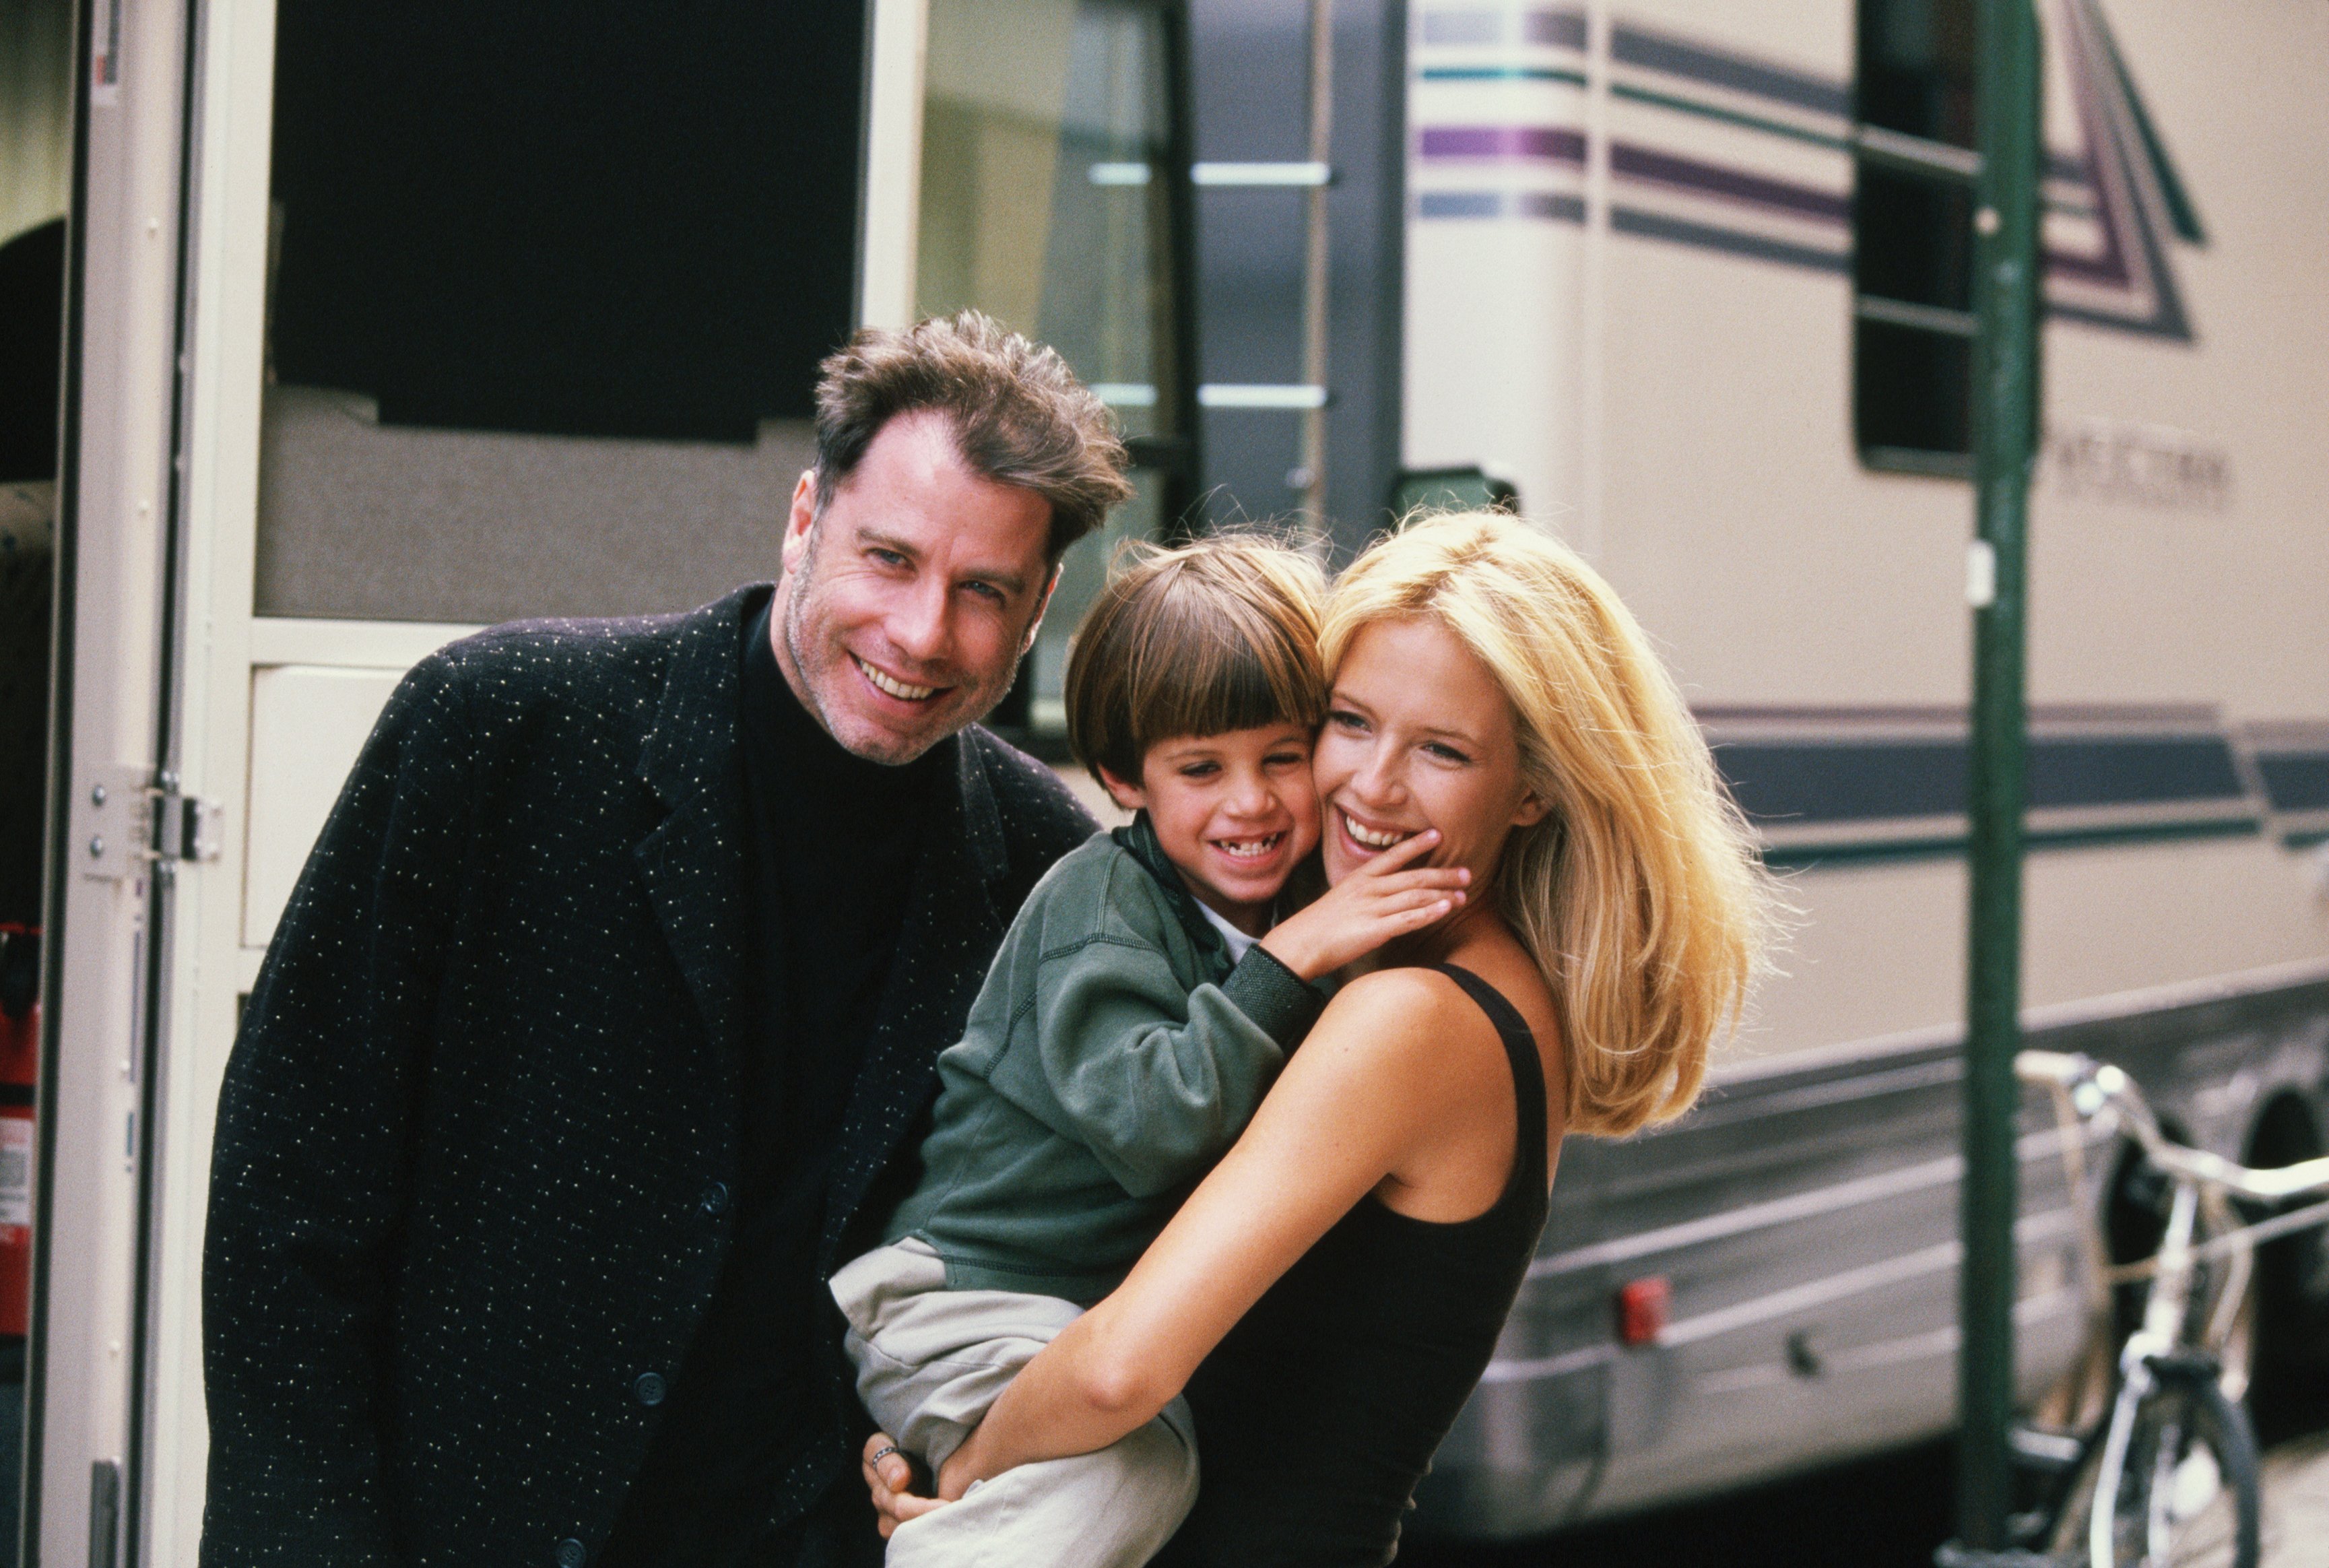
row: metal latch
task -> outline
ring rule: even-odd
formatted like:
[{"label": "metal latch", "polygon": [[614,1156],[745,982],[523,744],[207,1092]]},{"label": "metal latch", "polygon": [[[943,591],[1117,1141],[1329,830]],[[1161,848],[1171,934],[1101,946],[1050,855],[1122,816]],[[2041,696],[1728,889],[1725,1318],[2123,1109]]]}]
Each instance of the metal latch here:
[{"label": "metal latch", "polygon": [[114,765],[92,770],[76,783],[72,845],[84,876],[120,882],[137,874],[146,864],[153,864],[160,874],[169,875],[180,863],[214,861],[221,853],[218,803],[182,793],[175,773]]},{"label": "metal latch", "polygon": [[219,829],[221,808],[215,801],[181,793],[176,774],[165,770],[158,775],[157,785],[146,792],[154,808],[153,855],[156,859],[171,862],[206,862],[219,859],[222,850]]}]

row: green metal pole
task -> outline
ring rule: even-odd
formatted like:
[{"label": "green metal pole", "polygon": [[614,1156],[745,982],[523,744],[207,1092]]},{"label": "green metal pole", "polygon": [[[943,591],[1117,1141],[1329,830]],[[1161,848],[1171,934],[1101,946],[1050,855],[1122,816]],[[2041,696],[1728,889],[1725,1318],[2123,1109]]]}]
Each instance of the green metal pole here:
[{"label": "green metal pole", "polygon": [[1975,188],[1975,340],[1972,423],[1976,488],[1976,530],[1967,577],[1974,610],[1974,677],[1969,790],[1970,914],[1964,1144],[1959,1540],[1977,1551],[2004,1549],[2011,1497],[2009,1432],[2013,1415],[2014,1223],[2017,1208],[2014,1136],[2019,1094],[2012,1062],[2017,1049],[2025,756],[2025,550],[2028,494],[2036,431],[2038,294],[2039,33],[2032,0],[1977,0],[1976,131],[1982,163]]}]

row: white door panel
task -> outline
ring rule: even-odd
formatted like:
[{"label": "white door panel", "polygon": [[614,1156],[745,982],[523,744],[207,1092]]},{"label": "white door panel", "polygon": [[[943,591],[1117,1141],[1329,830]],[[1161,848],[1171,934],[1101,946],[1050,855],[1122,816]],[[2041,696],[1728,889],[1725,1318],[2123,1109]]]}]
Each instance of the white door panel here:
[{"label": "white door panel", "polygon": [[402,671],[288,666],[256,669],[251,679],[250,759],[242,940],[245,947],[265,947],[327,816],[373,724],[401,676]]}]

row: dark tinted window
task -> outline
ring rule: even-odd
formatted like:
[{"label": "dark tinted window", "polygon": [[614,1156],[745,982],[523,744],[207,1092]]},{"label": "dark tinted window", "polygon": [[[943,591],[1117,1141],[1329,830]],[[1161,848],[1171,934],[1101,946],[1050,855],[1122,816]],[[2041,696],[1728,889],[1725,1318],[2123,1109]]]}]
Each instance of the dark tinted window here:
[{"label": "dark tinted window", "polygon": [[863,16],[859,5],[770,5],[749,0],[682,0],[661,5],[581,0],[550,8],[496,1],[380,5],[367,0],[313,0],[283,7],[278,35],[273,185],[280,228],[272,331],[278,380],[372,395],[382,424],[749,442],[762,419],[808,416],[814,363],[846,332],[852,317]]},{"label": "dark tinted window", "polygon": [[1968,149],[1975,146],[1973,6],[1970,0],[1861,0],[1858,10],[1857,117],[1861,122],[1899,133]]},{"label": "dark tinted window", "polygon": [[282,6],[277,52],[268,362],[256,551],[255,607],[261,615],[449,622],[681,609],[776,571],[787,495],[807,458],[814,370],[853,324],[864,49],[862,0],[800,6],[715,0],[644,5],[590,0],[548,7],[502,0],[302,0]]},{"label": "dark tinted window", "polygon": [[1854,433],[1862,458],[1872,466],[1944,473],[1964,472],[1969,449],[1972,200],[1962,152],[1974,145],[1972,0],[1859,0],[1856,117],[1862,130],[1854,191]]}]

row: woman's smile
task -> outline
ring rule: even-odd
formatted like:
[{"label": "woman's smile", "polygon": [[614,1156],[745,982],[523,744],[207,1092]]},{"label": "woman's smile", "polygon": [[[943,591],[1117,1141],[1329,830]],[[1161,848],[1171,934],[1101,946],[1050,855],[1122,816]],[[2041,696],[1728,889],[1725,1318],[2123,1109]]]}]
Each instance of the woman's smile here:
[{"label": "woman's smile", "polygon": [[1350,839],[1353,847],[1363,855],[1376,853],[1393,847],[1423,829],[1419,827],[1394,827],[1372,825],[1345,807],[1338,805],[1335,809],[1338,825]]}]

